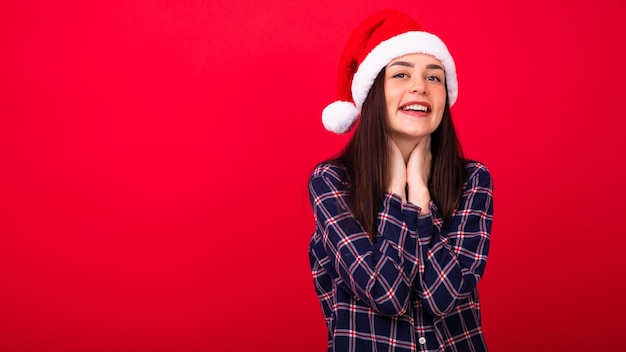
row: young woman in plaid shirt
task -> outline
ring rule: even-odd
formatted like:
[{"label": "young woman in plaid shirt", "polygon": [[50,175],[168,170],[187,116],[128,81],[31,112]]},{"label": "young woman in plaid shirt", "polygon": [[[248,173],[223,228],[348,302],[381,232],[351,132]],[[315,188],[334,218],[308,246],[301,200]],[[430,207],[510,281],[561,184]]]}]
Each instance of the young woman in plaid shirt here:
[{"label": "young woman in plaid shirt", "polygon": [[483,274],[487,258],[493,210],[491,177],[486,167],[480,163],[464,159],[453,125],[450,108],[456,101],[458,89],[454,62],[445,45],[438,37],[423,30],[411,17],[393,10],[386,10],[376,14],[357,27],[349,39],[340,62],[338,100],[327,107],[322,115],[325,128],[336,133],[346,133],[361,116],[355,132],[345,149],[336,159],[319,164],[310,177],[309,190],[316,226],[309,249],[313,277],[328,329],[328,351],[486,351],[481,324],[477,285]]}]

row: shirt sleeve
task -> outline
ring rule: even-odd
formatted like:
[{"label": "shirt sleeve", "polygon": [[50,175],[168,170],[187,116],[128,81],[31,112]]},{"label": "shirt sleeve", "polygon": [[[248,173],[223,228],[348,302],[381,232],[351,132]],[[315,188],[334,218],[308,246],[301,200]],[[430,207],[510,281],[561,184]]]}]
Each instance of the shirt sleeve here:
[{"label": "shirt sleeve", "polygon": [[417,226],[418,207],[410,204],[403,205],[400,197],[391,193],[386,193],[378,212],[376,242],[372,242],[360,223],[355,219],[348,205],[349,187],[344,168],[322,164],[312,174],[309,183],[309,194],[316,225],[316,230],[312,237],[310,253],[341,288],[350,291],[355,298],[364,302],[378,313],[390,316],[396,316],[404,314],[408,308],[413,290],[412,286],[418,271],[418,239],[415,231],[409,231],[407,221]]},{"label": "shirt sleeve", "polygon": [[458,301],[464,299],[474,291],[484,271],[488,253],[493,210],[492,195],[492,180],[487,168],[480,164],[476,164],[468,179],[459,207],[444,230],[442,227],[443,221],[435,204],[431,201],[429,215],[419,217],[417,229],[420,239],[429,243],[420,250],[420,255],[423,259],[423,265],[418,276],[418,282],[415,286],[426,310],[433,315],[444,316],[454,309]]}]

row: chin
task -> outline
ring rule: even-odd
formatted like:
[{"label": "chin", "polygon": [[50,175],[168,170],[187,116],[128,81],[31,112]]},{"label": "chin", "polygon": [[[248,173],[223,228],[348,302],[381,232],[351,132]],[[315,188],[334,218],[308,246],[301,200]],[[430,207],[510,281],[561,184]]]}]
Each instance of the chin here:
[{"label": "chin", "polygon": [[405,136],[411,138],[422,138],[430,134],[430,132],[421,130],[416,130],[418,131],[406,131],[402,133]]},{"label": "chin", "polygon": [[392,138],[396,141],[420,140],[422,138],[428,135],[428,133],[414,132],[398,132],[392,134]]}]

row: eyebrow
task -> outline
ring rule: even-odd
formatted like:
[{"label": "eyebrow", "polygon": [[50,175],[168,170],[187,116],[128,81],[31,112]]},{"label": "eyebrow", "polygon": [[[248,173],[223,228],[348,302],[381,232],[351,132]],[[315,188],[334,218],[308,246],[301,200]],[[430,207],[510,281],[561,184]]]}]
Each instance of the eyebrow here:
[{"label": "eyebrow", "polygon": [[[395,65],[400,66],[411,67],[411,68],[415,67],[415,65],[411,63],[403,61],[396,61],[387,66],[388,67],[397,66]],[[426,69],[438,69],[444,71],[445,71],[443,67],[439,65],[435,64],[428,64],[426,67]]]}]

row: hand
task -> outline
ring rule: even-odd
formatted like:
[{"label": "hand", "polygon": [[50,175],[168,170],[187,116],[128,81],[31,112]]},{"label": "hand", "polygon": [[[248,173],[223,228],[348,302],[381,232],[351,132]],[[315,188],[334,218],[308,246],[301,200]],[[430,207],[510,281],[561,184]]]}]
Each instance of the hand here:
[{"label": "hand", "polygon": [[430,194],[428,188],[428,184],[431,172],[432,155],[431,150],[431,138],[429,134],[421,140],[416,146],[411,153],[407,165],[408,198],[410,202],[422,208],[421,214],[429,213]]},{"label": "hand", "polygon": [[427,187],[430,176],[432,156],[431,151],[431,138],[429,134],[423,138],[416,146],[411,153],[407,165],[407,176],[409,184],[413,183],[415,186],[422,187]]},{"label": "hand", "polygon": [[407,180],[407,169],[401,152],[393,140],[389,139],[388,141],[389,163],[389,173],[390,177],[387,191],[400,195],[405,202],[406,200],[406,191],[405,191]]}]

